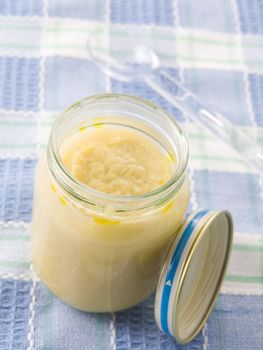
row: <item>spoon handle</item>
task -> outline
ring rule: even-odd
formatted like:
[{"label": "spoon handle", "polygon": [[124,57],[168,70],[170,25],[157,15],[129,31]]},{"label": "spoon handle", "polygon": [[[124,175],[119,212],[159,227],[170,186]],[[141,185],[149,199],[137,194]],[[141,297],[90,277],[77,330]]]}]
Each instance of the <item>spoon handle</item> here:
[{"label": "spoon handle", "polygon": [[229,145],[239,153],[247,163],[260,173],[263,174],[263,150],[258,143],[251,138],[240,129],[230,122],[228,118],[216,111],[212,111],[199,100],[199,98],[169,74],[161,70],[157,70],[153,75],[145,75],[144,79],[148,85],[176,107],[181,110],[193,120],[211,131],[215,135]]}]

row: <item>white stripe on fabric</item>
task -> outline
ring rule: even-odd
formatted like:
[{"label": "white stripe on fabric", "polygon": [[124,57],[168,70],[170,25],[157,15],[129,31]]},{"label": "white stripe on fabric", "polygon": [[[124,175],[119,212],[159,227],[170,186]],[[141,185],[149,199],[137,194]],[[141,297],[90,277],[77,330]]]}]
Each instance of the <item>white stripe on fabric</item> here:
[{"label": "white stripe on fabric", "polygon": [[10,15],[0,15],[0,21],[6,20],[10,21],[19,22],[31,22],[35,23],[42,22],[42,16],[38,16],[34,15],[30,16]]},{"label": "white stripe on fabric", "polygon": [[111,336],[110,340],[111,342],[111,346],[112,350],[116,350],[116,330],[115,325],[116,317],[115,313],[110,314],[112,315],[112,319],[110,323]]},{"label": "white stripe on fabric", "polygon": [[[246,252],[242,252],[242,254],[236,254],[238,253],[234,251],[232,254],[232,266],[230,260],[230,272],[232,269],[232,273],[242,276],[246,275],[251,276],[256,276],[258,279],[251,280],[250,286],[256,285],[256,289],[263,291],[263,283],[262,276],[262,261],[263,247],[262,244],[258,243],[258,253]],[[248,76],[248,72],[244,56],[244,50],[242,50],[242,57],[244,66],[243,69],[244,74],[243,75],[246,97],[246,105],[247,111],[253,126],[254,126],[255,135],[257,131],[257,127],[255,119],[255,115],[252,102],[252,98],[251,93]],[[241,31],[241,25],[238,13],[238,9],[237,0],[231,0],[231,4],[236,25],[237,32],[239,36],[241,45],[243,39]],[[261,199],[262,199],[261,204],[263,210],[263,193],[262,176],[258,176],[259,184]],[[251,247],[255,247],[255,240],[251,246]],[[238,284],[235,280],[235,288],[237,288]],[[239,255],[243,258],[238,259],[237,256]],[[231,281],[228,281],[229,286],[230,285]],[[235,262],[235,255],[237,260]],[[261,252],[259,248],[262,248]],[[244,284],[243,289],[245,286],[245,282]],[[246,262],[244,265],[244,260]],[[251,283],[253,281],[256,283]]]},{"label": "white stripe on fabric", "polygon": [[28,229],[30,228],[30,224],[27,223],[22,221],[10,221],[6,222],[4,221],[0,221],[0,231],[3,228],[19,228],[17,229],[21,228],[29,230]]},{"label": "white stripe on fabric", "polygon": [[203,350],[208,350],[209,346],[208,348],[209,344],[208,333],[208,326],[206,322],[202,330],[202,335],[204,339],[203,346]]},{"label": "white stripe on fabric", "polygon": [[249,86],[248,75],[248,73],[246,65],[244,60],[243,45],[241,26],[239,18],[237,5],[236,0],[230,0],[230,2],[232,10],[235,23],[235,25],[238,37],[239,45],[241,49],[242,65],[244,85],[245,89],[246,99],[246,103],[248,114],[249,117],[253,126],[256,127],[255,118],[251,98],[251,94]]},{"label": "white stripe on fabric", "polygon": [[[174,0],[173,3],[173,7],[175,22],[175,33],[177,39],[177,30],[180,26],[180,22],[179,5],[178,0]],[[183,68],[182,68],[179,63],[178,69],[179,71],[179,79],[182,84],[186,83],[185,82]],[[176,50],[178,50],[178,47],[176,47]],[[187,121],[187,118],[186,119]]]},{"label": "white stripe on fabric", "polygon": [[248,244],[259,245],[263,244],[263,239],[262,235],[258,234],[252,234],[245,232],[235,232],[234,239],[234,243],[238,244],[242,244],[244,245]]},{"label": "white stripe on fabric", "polygon": [[[48,0],[43,0],[43,22],[41,36],[41,51],[40,68],[39,75],[40,73],[39,82],[39,111],[40,115],[44,109],[45,83],[45,70],[46,56],[44,50],[44,42],[43,40],[45,32],[45,24],[47,20],[48,16]],[[28,342],[28,346],[27,350],[34,350],[35,341],[34,337],[35,331],[35,313],[36,295],[35,296],[36,289],[37,279],[32,262],[30,268],[32,275],[32,286],[30,292],[31,298],[31,302],[29,306],[30,316],[28,326],[29,324],[29,330],[27,336]],[[40,140],[41,130],[39,122],[39,117],[37,120],[37,147],[36,152],[39,153],[40,149]]]},{"label": "white stripe on fabric", "polygon": [[[0,40],[0,50],[1,56],[5,55],[12,56],[16,56],[38,57],[40,54],[41,31],[41,27],[42,23],[38,20],[26,20],[31,17],[24,18],[20,17],[2,17],[0,23],[0,29],[1,33]],[[23,41],[21,41],[21,33],[23,36]]]},{"label": "white stripe on fabric", "polygon": [[33,151],[33,150],[29,152],[27,151],[19,151],[21,152],[15,151],[11,151],[1,150],[0,148],[0,159],[36,159],[39,155],[38,151]]},{"label": "white stripe on fabric", "polygon": [[109,41],[108,42],[107,28],[107,24],[98,22],[73,20],[66,18],[65,19],[49,18],[44,29],[44,48],[46,56],[55,56],[57,55],[69,57],[88,58],[87,42],[88,40],[92,49],[98,54],[102,51],[106,55]]},{"label": "white stripe on fabric", "polygon": [[[130,25],[110,24],[109,28],[111,39],[111,53],[120,58],[131,60],[132,55],[130,50],[126,49],[127,37],[133,37],[135,42],[139,37],[140,45],[145,45],[155,50],[160,57],[161,65],[177,67],[178,63],[185,68],[196,68],[243,71],[244,64],[242,50],[240,46],[240,33],[234,34],[215,32],[209,32],[202,30],[177,26],[175,35],[174,28],[149,25]],[[45,54],[49,56],[66,56],[80,58],[88,58],[86,46],[88,36],[92,43],[92,47],[100,52],[107,53],[108,42],[107,37],[107,26],[103,23],[94,21],[69,18],[59,18],[53,17],[44,22],[44,46]],[[12,17],[2,18],[4,34],[0,39],[0,55],[15,55],[19,57],[41,57],[39,41],[41,31],[42,19],[37,17],[29,22],[26,17],[20,17],[18,21]],[[261,59],[263,53],[262,36],[254,35],[252,40],[248,40],[248,36],[242,35],[245,55],[248,71],[263,74],[263,63]],[[255,44],[255,53],[252,57],[248,56],[247,46],[251,47]],[[16,33],[24,32],[25,40],[21,44],[21,36]],[[233,56],[229,57],[229,47]],[[30,43],[28,47],[23,43]]]},{"label": "white stripe on fabric", "polygon": [[[191,184],[191,201],[193,208],[193,210],[197,210],[198,205],[197,204],[197,198],[194,189],[195,188],[194,183],[193,175],[194,173],[191,166],[189,176]],[[202,330],[203,342],[203,350],[208,350],[208,339],[207,324],[206,322]],[[179,6],[178,1],[179,0],[174,0],[173,2],[174,16],[176,18],[177,22],[176,28],[180,26]],[[184,84],[185,80],[183,68],[179,65],[179,79],[182,84]],[[190,122],[188,118],[187,117],[185,118],[188,131],[189,131],[190,127]]]},{"label": "white stripe on fabric", "polygon": [[36,296],[35,294],[37,281],[35,277],[35,273],[34,273],[32,264],[31,263],[32,281],[32,285],[30,291],[31,301],[29,306],[30,316],[28,324],[29,328],[29,331],[27,335],[28,345],[27,350],[34,350],[34,339],[35,323],[34,325],[35,317],[35,310]]},{"label": "white stripe on fabric", "polygon": [[[44,8],[42,29],[41,44],[41,56],[40,60],[39,81],[39,115],[43,115],[42,114],[44,110],[45,94],[45,76],[46,58],[46,54],[44,48],[45,40],[44,42],[45,34],[45,23],[47,22],[48,16],[47,4],[47,0],[45,0],[43,6]],[[41,119],[37,117],[37,148],[36,152],[38,153],[40,152],[41,136],[42,135],[41,128]]]},{"label": "white stripe on fabric", "polygon": [[[110,52],[109,53],[110,49],[110,7],[111,5],[110,0],[106,0],[105,5],[105,15],[106,31],[107,29],[106,34],[107,38],[105,39],[105,43],[107,43],[107,53],[109,56]],[[111,80],[110,76],[106,75],[105,76],[105,82],[106,92],[111,92]],[[89,43],[90,45],[90,41],[89,39]],[[91,43],[92,45],[92,42]]]},{"label": "white stripe on fabric", "polygon": [[[244,160],[239,154],[229,146],[199,125],[194,123],[187,123],[185,126],[185,130],[187,134],[188,138],[190,153],[189,167],[196,170],[210,169],[215,171],[234,172],[246,173],[249,172],[254,173],[254,171]],[[246,129],[241,129],[248,131],[247,127]]]},{"label": "white stripe on fabric", "polygon": [[11,118],[15,116],[16,117],[26,116],[26,117],[30,118],[34,118],[38,116],[39,114],[39,112],[35,112],[27,110],[20,110],[6,109],[0,108],[0,119],[3,115],[5,117],[9,117]]},{"label": "white stripe on fabric", "polygon": [[[179,53],[178,58],[179,65],[185,68],[205,68],[225,70],[237,70],[239,71],[243,69],[242,62],[241,48],[238,44],[238,37],[235,35],[215,33],[205,33],[202,31],[184,28],[181,27],[177,29],[177,52]],[[231,51],[232,55],[230,59],[229,54],[229,45],[231,45]]]},{"label": "white stripe on fabric", "polygon": [[0,279],[3,280],[15,280],[30,281],[32,280],[32,276],[31,272],[19,273],[5,272],[7,273],[0,273]]},{"label": "white stripe on fabric", "polygon": [[[12,118],[12,113],[9,115],[0,113],[0,134],[3,135],[1,139],[0,158],[37,158],[39,154],[39,149],[43,150],[46,147],[53,122],[58,114],[44,112],[35,118],[31,118],[22,113],[16,113]],[[209,170],[229,172],[251,173],[255,173],[254,169],[249,166],[240,155],[239,155],[230,147],[226,145],[221,141],[217,139],[209,132],[195,123],[181,123],[182,127],[187,132],[190,150],[190,155],[189,168],[196,170]],[[248,134],[252,134],[254,130],[253,127],[240,129]],[[35,141],[32,144],[32,139],[27,138],[28,134],[32,135],[37,134]],[[263,139],[263,129],[258,128],[257,134]],[[36,147],[37,143],[39,146],[37,151]],[[183,71],[180,75],[183,76]]]},{"label": "white stripe on fabric", "polygon": [[[116,329],[115,324],[116,320],[116,316],[114,312],[111,313],[110,330],[110,345],[112,350],[116,350]],[[106,32],[107,37],[106,42],[107,42],[107,46],[108,52],[110,48],[109,47],[110,39],[109,35],[110,35],[109,31],[110,21],[110,0],[106,0],[105,3],[105,17],[107,33]],[[107,92],[111,92],[111,80],[109,76],[105,75],[105,82],[106,90]]]},{"label": "white stripe on fabric", "polygon": [[238,283],[236,282],[235,284],[228,282],[224,282],[220,292],[222,294],[232,295],[249,296],[263,296],[263,290],[262,286],[258,285],[245,285],[242,283]]},{"label": "white stripe on fabric", "polygon": [[[263,295],[262,270],[263,244],[263,237],[260,235],[243,234],[235,232],[234,235],[233,247],[229,264],[226,275],[226,278],[223,284],[221,292],[225,294],[252,295]],[[234,277],[234,280],[229,280],[228,276]]]}]

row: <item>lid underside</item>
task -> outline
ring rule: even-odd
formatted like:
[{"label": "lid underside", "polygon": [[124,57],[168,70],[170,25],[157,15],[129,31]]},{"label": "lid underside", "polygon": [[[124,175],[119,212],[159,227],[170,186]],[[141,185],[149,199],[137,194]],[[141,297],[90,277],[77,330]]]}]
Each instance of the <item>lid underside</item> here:
[{"label": "lid underside", "polygon": [[[182,238],[189,227],[189,223],[193,225],[191,233],[180,258],[181,260],[178,264],[178,270],[175,274],[172,283],[170,296],[168,301],[167,318],[168,332],[175,337],[178,342],[182,343],[186,343],[192,340],[199,332],[208,318],[216,299],[224,276],[229,256],[232,240],[232,236],[233,228],[231,216],[228,212],[207,212],[203,211],[193,215],[188,218],[187,223],[179,233]],[[172,255],[175,251],[180,241],[177,240],[176,245],[172,247],[172,252],[170,254],[169,268],[173,262]],[[171,269],[166,267],[163,271],[164,275]],[[157,310],[156,315],[157,324],[160,324],[158,320],[159,313]],[[166,276],[161,276],[164,283]],[[157,296],[160,294],[157,290]]]}]

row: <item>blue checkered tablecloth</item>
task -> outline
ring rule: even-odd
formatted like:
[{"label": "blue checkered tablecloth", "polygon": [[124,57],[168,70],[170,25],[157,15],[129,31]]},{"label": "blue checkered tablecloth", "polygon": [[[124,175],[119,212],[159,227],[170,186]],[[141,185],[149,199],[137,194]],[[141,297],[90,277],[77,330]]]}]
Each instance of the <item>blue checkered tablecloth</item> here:
[{"label": "blue checkered tablecloth", "polygon": [[[0,0],[0,350],[57,350],[148,350],[169,350],[176,349],[199,350],[263,350],[263,180],[231,149],[198,125],[185,122],[185,116],[143,83],[125,83],[111,79],[96,69],[88,59],[86,45],[88,36],[95,50],[132,63],[132,44],[139,43],[155,50],[164,68],[179,79],[209,105],[218,109],[263,146],[263,0],[28,0]],[[32,270],[29,249],[34,170],[39,152],[45,148],[51,126],[56,116],[66,107],[79,98],[104,91],[121,92],[142,96],[158,103],[171,113],[186,129],[189,139],[191,154],[189,169],[192,186],[192,197],[190,211],[198,207],[225,208],[232,212],[235,223],[234,245],[231,260],[220,296],[213,312],[203,330],[190,345],[180,346],[170,337],[158,331],[153,314],[154,297],[127,311],[101,315],[85,313],[72,309],[53,296],[36,277]]]}]

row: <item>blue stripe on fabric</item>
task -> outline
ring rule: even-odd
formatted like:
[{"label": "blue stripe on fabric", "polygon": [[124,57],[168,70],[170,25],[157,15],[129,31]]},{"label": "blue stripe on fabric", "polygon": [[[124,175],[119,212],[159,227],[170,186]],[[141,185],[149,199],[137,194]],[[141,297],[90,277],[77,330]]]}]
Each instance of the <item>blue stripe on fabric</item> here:
[{"label": "blue stripe on fabric", "polygon": [[0,15],[13,16],[39,16],[43,15],[43,1],[41,0],[0,0]]},{"label": "blue stripe on fabric", "polygon": [[39,82],[40,60],[32,58],[4,57],[0,57],[0,108],[7,109],[37,111],[39,110]]},{"label": "blue stripe on fabric", "polygon": [[[189,89],[198,95],[198,97],[213,109],[220,111],[235,124],[240,125],[248,126],[252,125],[251,121],[248,117],[247,113],[246,96],[246,92],[244,84],[244,79],[243,72],[209,69],[184,69],[185,84]],[[213,82],[213,87],[211,90],[211,82]]]},{"label": "blue stripe on fabric", "polygon": [[140,350],[203,350],[203,344],[204,340],[201,332],[190,344],[186,346],[178,344],[175,339],[159,330],[155,321],[154,314],[154,310],[155,296],[153,295],[142,303],[139,304],[127,310],[116,313],[115,327],[116,333],[116,350],[128,350],[126,349]]},{"label": "blue stripe on fabric", "polygon": [[[162,295],[161,300],[161,305],[160,316],[161,326],[164,332],[169,334],[168,321],[168,308],[170,300],[171,292],[174,281],[175,274],[179,264],[180,260],[188,241],[201,218],[202,218],[209,212],[206,210],[200,210],[189,223],[184,231],[182,236],[177,245],[174,253],[170,263],[170,267],[166,277]],[[166,285],[167,281],[171,281],[171,285]]]},{"label": "blue stripe on fabric", "polygon": [[183,27],[194,28],[202,29],[208,31],[216,32],[235,33],[236,31],[236,26],[230,1],[226,0],[219,1],[217,0],[202,1],[188,0],[178,0],[178,9],[180,21],[180,25]]},{"label": "blue stripe on fabric", "polygon": [[251,97],[253,106],[253,108],[255,116],[255,120],[258,126],[263,127],[263,120],[262,116],[263,106],[263,77],[262,75],[252,74],[248,74]]},{"label": "blue stripe on fabric", "polygon": [[157,25],[170,26],[174,26],[173,4],[173,0],[157,0],[153,1],[145,0],[144,1],[138,0],[110,0],[110,18],[112,23],[131,24],[149,24],[151,23]]},{"label": "blue stripe on fabric", "polygon": [[[263,234],[263,223],[261,190],[259,182],[260,177],[256,174],[247,173],[229,172],[206,170],[195,170],[193,177],[195,186],[194,187],[197,202],[200,207],[216,210],[226,209],[230,211],[233,217],[236,231],[240,233],[259,234]],[[205,162],[205,147],[203,157]],[[223,156],[221,161],[224,161]]]},{"label": "blue stripe on fabric", "polygon": [[67,305],[58,298],[53,295],[42,283],[38,283],[35,292],[36,299],[35,310],[35,318],[34,322],[35,326],[34,337],[35,345],[35,349],[44,350],[93,350],[112,350],[111,338],[112,334],[111,326],[112,316],[110,313],[94,313],[80,311]]},{"label": "blue stripe on fabric", "polygon": [[32,281],[9,280],[5,280],[0,280],[0,349],[4,350],[11,349],[20,350],[28,348],[28,340],[27,336],[29,329],[29,319],[31,314],[30,305],[32,297],[30,292],[31,292]]},{"label": "blue stripe on fabric", "polygon": [[9,221],[13,220],[18,221],[25,221],[27,222],[31,220],[33,189],[35,165],[36,165],[36,159],[0,159],[0,221]]},{"label": "blue stripe on fabric", "polygon": [[60,17],[65,18],[69,17],[70,18],[79,18],[87,20],[102,21],[106,19],[106,11],[105,0],[62,0],[64,1],[58,0],[52,0],[48,2],[48,12],[49,16]]},{"label": "blue stripe on fabric", "polygon": [[262,333],[263,325],[263,296],[259,296],[253,295],[249,296],[245,295],[220,295],[220,296],[208,320],[206,333],[208,338],[209,350],[230,350],[234,349],[245,350],[263,350],[263,345]]},{"label": "blue stripe on fabric", "polygon": [[85,59],[81,59],[66,57],[50,57],[46,59],[45,86],[45,109],[53,111],[56,110],[63,110],[80,99],[94,94],[103,92],[105,89],[105,75],[89,61]]},{"label": "blue stripe on fabric", "polygon": [[[263,308],[263,296],[253,296],[221,295],[214,308],[208,320],[206,331],[206,335],[208,336],[209,350],[220,350],[232,349],[253,350],[262,350]],[[181,345],[176,342],[174,338],[160,331],[157,327],[154,317],[154,306],[155,298],[152,296],[139,305],[124,311],[116,313],[115,330],[116,328],[116,350],[125,350],[129,349],[144,350],[203,350],[204,342],[204,338],[201,333],[190,343],[186,345]]]},{"label": "blue stripe on fabric", "polygon": [[240,25],[242,32],[248,34],[263,34],[263,11],[262,0],[237,0],[237,4],[238,8]]},{"label": "blue stripe on fabric", "polygon": [[[166,99],[161,96],[147,85],[146,83],[142,82],[134,82],[130,83],[122,82],[112,79],[111,80],[111,88],[112,92],[117,93],[125,93],[145,98],[157,104],[163,108],[169,113],[174,116],[176,120],[180,122],[185,120],[182,112],[178,109],[171,105]],[[164,71],[170,74],[177,79],[179,78],[178,71],[177,69],[169,68],[165,68]]]}]

